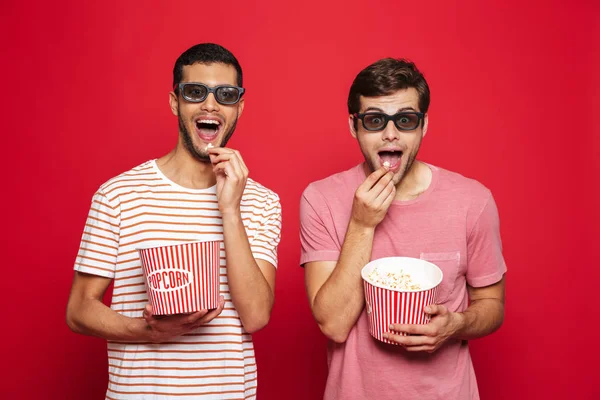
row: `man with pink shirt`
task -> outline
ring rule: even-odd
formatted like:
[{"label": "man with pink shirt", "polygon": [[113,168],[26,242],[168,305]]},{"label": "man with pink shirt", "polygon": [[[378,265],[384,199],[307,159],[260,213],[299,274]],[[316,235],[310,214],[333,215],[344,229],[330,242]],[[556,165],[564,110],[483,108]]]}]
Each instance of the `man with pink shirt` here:
[{"label": "man with pink shirt", "polygon": [[[421,142],[427,131],[430,94],[426,80],[412,62],[388,58],[377,61],[358,74],[351,87],[348,102],[350,132],[357,140],[365,159],[364,163],[309,185],[303,193],[300,210],[302,251],[301,263],[305,268],[306,286],[312,312],[321,330],[330,340],[328,359],[329,371],[324,399],[465,400],[480,399],[467,341],[488,335],[501,327],[504,311],[505,265],[502,252],[497,208],[490,191],[478,182],[416,159]],[[391,325],[386,337],[399,345],[385,344],[372,338],[368,331],[361,270],[370,260],[392,256],[408,256],[431,261],[442,269],[444,277],[439,289],[437,303],[425,309],[433,317],[428,325]]]}]

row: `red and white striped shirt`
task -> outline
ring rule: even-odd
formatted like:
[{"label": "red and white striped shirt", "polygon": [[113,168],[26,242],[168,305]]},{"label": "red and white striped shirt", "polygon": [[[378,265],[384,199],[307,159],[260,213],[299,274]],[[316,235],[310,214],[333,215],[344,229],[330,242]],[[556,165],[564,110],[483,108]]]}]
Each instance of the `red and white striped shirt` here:
[{"label": "red and white striped shirt", "polygon": [[[137,248],[144,246],[175,244],[187,241],[223,240],[222,220],[218,207],[215,187],[189,190],[165,178],[153,159],[108,181],[94,194],[74,270],[114,279],[111,309],[129,317],[141,317],[148,298]],[[108,342],[109,381],[106,399],[155,399],[178,398],[211,399],[252,399],[256,396],[257,375],[252,338],[244,329],[232,302],[227,281],[225,251],[221,243],[220,292],[225,298],[225,308],[218,317],[195,331],[160,344]],[[281,221],[281,207],[278,195],[249,178],[241,202],[241,213],[253,256],[277,266],[277,247],[280,239]]]}]

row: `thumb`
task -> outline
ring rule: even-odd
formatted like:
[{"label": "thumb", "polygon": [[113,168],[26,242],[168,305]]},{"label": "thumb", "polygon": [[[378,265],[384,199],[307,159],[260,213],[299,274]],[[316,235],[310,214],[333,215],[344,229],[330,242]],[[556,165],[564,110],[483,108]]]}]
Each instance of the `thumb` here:
[{"label": "thumb", "polygon": [[224,308],[225,302],[224,296],[222,295],[220,295],[219,299],[219,303],[217,308],[221,310],[221,312]]},{"label": "thumb", "polygon": [[432,304],[424,308],[424,311],[429,314],[434,315],[443,315],[447,313],[447,309],[446,307],[441,305]]},{"label": "thumb", "polygon": [[144,309],[143,314],[144,319],[148,322],[153,319],[153,310],[151,304],[147,304]]}]

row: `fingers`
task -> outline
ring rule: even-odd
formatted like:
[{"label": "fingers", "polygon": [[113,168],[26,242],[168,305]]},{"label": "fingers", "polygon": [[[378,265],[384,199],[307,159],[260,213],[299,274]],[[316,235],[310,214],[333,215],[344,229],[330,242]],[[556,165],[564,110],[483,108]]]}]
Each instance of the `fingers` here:
[{"label": "fingers", "polygon": [[388,209],[392,202],[395,198],[396,193],[396,189],[394,185],[392,183],[392,188],[389,194],[382,204],[382,208]]},{"label": "fingers", "polygon": [[[378,170],[367,178],[359,188],[357,191],[357,195],[362,198],[366,203],[376,202],[376,199],[380,196],[385,192],[384,196],[378,203],[378,205],[382,204],[389,194],[389,191],[392,190],[393,182],[390,186],[393,178],[393,172],[387,172],[383,175],[375,174],[380,170]],[[371,187],[367,189],[367,188],[371,183],[363,187],[367,182],[371,176],[379,176],[378,181],[374,183]]]},{"label": "fingers", "polygon": [[436,347],[435,346],[427,345],[425,346],[409,346],[405,347],[406,350],[410,352],[422,352],[424,351],[429,353],[433,353],[436,349]]},{"label": "fingers", "polygon": [[[392,181],[393,177],[393,172],[388,172],[382,176],[379,180],[369,191],[369,195],[371,195],[374,200],[379,196],[385,191],[389,189],[394,186]],[[391,183],[391,187],[390,186]]]},{"label": "fingers", "polygon": [[219,315],[220,315],[224,308],[225,301],[223,296],[220,296],[219,304],[217,308],[207,313],[195,323],[193,325],[190,329],[196,329],[201,326],[211,321]]},{"label": "fingers", "polygon": [[239,178],[244,178],[244,175],[248,176],[247,175],[247,171],[244,171],[244,166],[243,168],[239,157],[237,153],[234,153],[231,157],[229,162],[231,163],[236,174]]},{"label": "fingers", "polygon": [[195,323],[203,317],[208,313],[208,310],[201,310],[185,316],[185,320],[184,323],[192,324]]},{"label": "fingers", "polygon": [[143,316],[148,325],[147,329],[151,330],[153,337],[152,342],[159,343],[168,340],[173,337],[181,335],[196,329],[205,324],[211,321],[223,312],[225,302],[223,296],[220,296],[218,307],[213,310],[202,310],[189,314],[183,314],[163,316],[154,316],[152,313],[152,307],[147,304],[143,312]]},{"label": "fingers", "polygon": [[[407,351],[423,351],[432,352],[437,350],[442,343],[444,343],[449,336],[445,330],[444,323],[445,318],[437,317],[430,323],[421,325],[419,324],[390,324],[390,328],[391,332],[384,333],[384,337],[389,340],[397,343],[405,347]],[[428,306],[432,312],[440,314],[449,312],[444,306]],[[407,335],[395,334],[397,333],[402,333]]]},{"label": "fingers", "polygon": [[235,164],[233,165],[236,167],[236,171],[239,167],[239,171],[246,174],[247,175],[249,171],[239,151],[238,150],[230,149],[224,149],[229,151],[232,153],[224,153],[229,155],[230,157],[230,161]]},{"label": "fingers", "polygon": [[164,317],[164,322],[174,326],[179,325],[183,325],[190,324],[194,323],[203,317],[207,312],[207,310],[201,310],[196,312],[188,314],[184,314],[170,315]]},{"label": "fingers", "polygon": [[170,315],[164,316],[160,319],[153,316],[147,318],[145,314],[144,317],[150,326],[158,328],[162,331],[168,331],[174,329],[178,326],[190,325],[195,323],[207,314],[208,310],[202,310],[189,314],[184,314]]},{"label": "fingers", "polygon": [[216,166],[220,164],[232,160],[230,159],[236,155],[233,150],[225,148],[208,148],[207,151],[209,155],[212,165]]},{"label": "fingers", "polygon": [[388,171],[385,167],[381,167],[369,175],[365,180],[359,187],[359,190],[366,192],[368,191],[375,186],[378,182]]},{"label": "fingers", "polygon": [[229,161],[236,156],[235,155],[235,154],[231,152],[227,152],[229,153],[214,154],[210,154],[211,162],[216,165],[217,164],[222,162]]},{"label": "fingers", "polygon": [[223,304],[220,305],[215,309],[206,314],[200,321],[203,325],[211,321],[219,315],[220,315],[224,308]]},{"label": "fingers", "polygon": [[411,335],[423,335],[432,336],[437,333],[431,324],[390,324],[390,330],[394,332],[405,333]]},{"label": "fingers", "polygon": [[229,148],[223,147],[208,147],[206,150],[208,154],[217,155],[231,153],[235,152],[234,151],[234,150]]},{"label": "fingers", "polygon": [[436,339],[432,337],[420,335],[413,336],[409,336],[399,335],[391,333],[385,333],[384,338],[399,344],[405,347],[409,350],[413,351],[418,348],[423,347],[434,347],[436,343]]},{"label": "fingers", "polygon": [[148,323],[153,319],[152,308],[151,304],[146,304],[146,305],[143,312],[143,317],[146,321]]},{"label": "fingers", "polygon": [[448,311],[446,307],[442,305],[431,304],[431,305],[425,307],[424,310],[427,313],[431,315],[444,315],[448,313]]},{"label": "fingers", "polygon": [[211,158],[211,160],[215,160],[213,163],[224,161],[228,161],[234,159],[238,162],[240,166],[243,171],[248,171],[248,170],[239,151],[237,150],[226,148],[213,147],[206,150]]},{"label": "fingers", "polygon": [[237,180],[242,178],[237,175],[233,166],[230,162],[221,162],[218,164],[213,166],[213,170],[217,175],[221,174],[224,175],[233,180]]},{"label": "fingers", "polygon": [[236,154],[242,168],[248,175],[249,171],[239,151],[235,150],[234,150]]},{"label": "fingers", "polygon": [[[388,208],[395,196],[396,189],[394,183],[392,179],[390,179],[387,184],[384,188],[374,200],[374,205],[379,206],[384,206],[384,208]],[[383,178],[380,180],[383,181]]]},{"label": "fingers", "polygon": [[382,167],[377,170],[368,176],[355,192],[352,211],[354,221],[365,226],[377,226],[385,216],[389,207],[395,196],[395,187],[393,181],[394,174],[385,167]]},{"label": "fingers", "polygon": [[[215,172],[221,172],[230,177],[235,176],[241,179],[248,176],[249,171],[244,162],[239,151],[225,148],[212,148],[208,150]],[[226,168],[230,164],[233,168]]]}]

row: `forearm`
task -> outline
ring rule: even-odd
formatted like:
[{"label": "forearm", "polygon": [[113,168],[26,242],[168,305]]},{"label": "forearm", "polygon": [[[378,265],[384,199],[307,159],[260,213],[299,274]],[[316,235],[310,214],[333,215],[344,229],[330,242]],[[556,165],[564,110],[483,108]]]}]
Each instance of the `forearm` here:
[{"label": "forearm", "polygon": [[350,331],[355,324],[364,308],[364,299],[363,284],[361,276],[361,269],[370,261],[374,232],[374,227],[367,228],[360,226],[350,221],[339,259],[333,272],[317,293],[312,306],[313,313],[321,329],[326,336],[335,341],[340,343],[345,341]]},{"label": "forearm", "polygon": [[81,334],[103,338],[108,340],[132,342],[143,341],[150,341],[148,326],[143,318],[132,318],[124,316],[114,311],[105,305],[99,299],[88,298],[90,299],[82,299],[75,304],[69,303],[67,311],[67,323],[71,330]]},{"label": "forearm", "polygon": [[504,303],[499,299],[481,299],[472,302],[468,308],[463,313],[456,313],[458,320],[457,329],[453,337],[457,339],[466,340],[476,339],[490,334],[497,330],[502,324],[504,317]]},{"label": "forearm", "polygon": [[239,315],[245,330],[250,333],[256,332],[265,326],[269,320],[274,301],[274,293],[253,256],[243,222],[239,213],[223,215],[224,240],[226,252],[227,272],[228,283],[232,301]]}]

